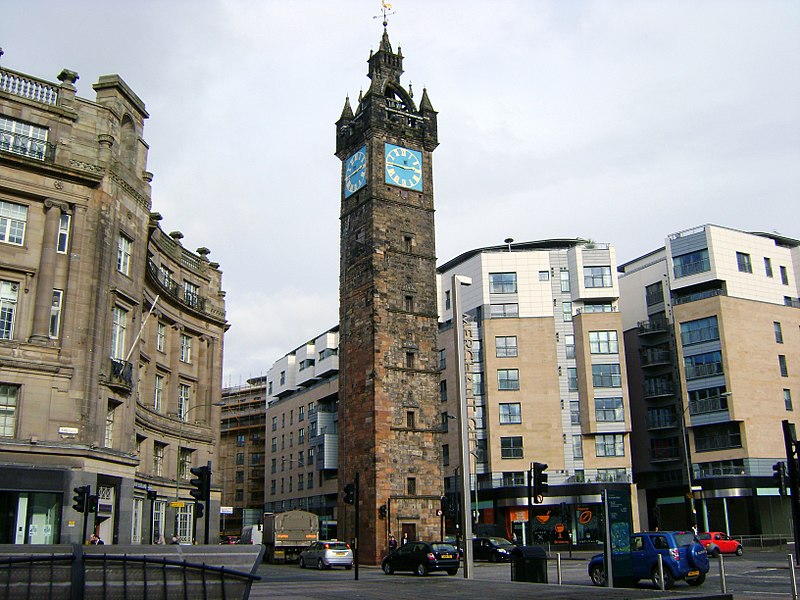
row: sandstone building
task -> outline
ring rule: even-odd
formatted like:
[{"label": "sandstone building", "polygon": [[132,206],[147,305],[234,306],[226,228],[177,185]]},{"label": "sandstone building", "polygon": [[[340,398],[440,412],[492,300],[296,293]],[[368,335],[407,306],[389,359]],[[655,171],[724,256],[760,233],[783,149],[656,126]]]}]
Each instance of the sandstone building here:
[{"label": "sandstone building", "polygon": [[[191,541],[193,512],[188,483],[189,467],[217,462],[217,431],[225,312],[220,270],[203,247],[192,253],[180,244],[181,233],[164,234],[159,225],[160,215],[151,211],[151,174],[147,170],[147,145],[143,138],[146,106],[118,75],[104,76],[94,85],[95,101],[76,97],[77,73],[64,69],[57,84],[3,68],[0,72],[0,506],[0,543],[80,543],[83,516],[72,509],[73,487],[87,484],[98,497],[98,510],[88,524],[108,542],[148,544],[156,531],[169,535],[176,529],[185,541]],[[219,491],[214,492],[212,514],[218,511]],[[211,529],[216,536],[216,513]]]}]

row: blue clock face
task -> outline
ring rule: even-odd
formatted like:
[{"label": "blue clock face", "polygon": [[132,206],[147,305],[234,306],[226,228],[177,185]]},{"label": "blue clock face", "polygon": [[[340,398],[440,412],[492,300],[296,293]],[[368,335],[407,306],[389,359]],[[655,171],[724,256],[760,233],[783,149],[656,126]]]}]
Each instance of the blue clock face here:
[{"label": "blue clock face", "polygon": [[345,160],[344,189],[345,198],[347,198],[364,186],[366,182],[366,146],[363,146],[349,157]]},{"label": "blue clock face", "polygon": [[385,145],[385,182],[391,184],[417,191],[422,191],[422,156],[421,152],[387,143]]}]

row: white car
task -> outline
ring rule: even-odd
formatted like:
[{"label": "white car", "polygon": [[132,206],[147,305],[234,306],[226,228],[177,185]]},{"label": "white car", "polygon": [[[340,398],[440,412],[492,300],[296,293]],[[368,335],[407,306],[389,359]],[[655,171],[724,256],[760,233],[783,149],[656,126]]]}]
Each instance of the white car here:
[{"label": "white car", "polygon": [[334,566],[343,566],[348,570],[353,567],[353,552],[348,543],[336,540],[328,540],[326,541],[317,541],[301,552],[299,559],[299,564],[302,569],[308,566],[316,566],[319,570],[328,569]]}]

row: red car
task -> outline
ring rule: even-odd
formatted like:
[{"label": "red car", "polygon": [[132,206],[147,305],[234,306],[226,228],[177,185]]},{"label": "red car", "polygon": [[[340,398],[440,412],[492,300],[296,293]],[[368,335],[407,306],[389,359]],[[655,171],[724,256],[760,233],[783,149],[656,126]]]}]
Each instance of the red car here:
[{"label": "red car", "polygon": [[716,557],[722,554],[735,554],[740,557],[743,553],[743,549],[741,543],[723,532],[703,532],[695,536],[706,549],[709,555]]}]

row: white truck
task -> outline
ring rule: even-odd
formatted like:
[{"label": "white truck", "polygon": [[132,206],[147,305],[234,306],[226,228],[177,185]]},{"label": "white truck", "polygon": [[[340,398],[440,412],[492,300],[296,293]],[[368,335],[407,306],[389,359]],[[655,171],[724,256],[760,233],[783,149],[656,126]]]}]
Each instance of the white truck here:
[{"label": "white truck", "polygon": [[263,542],[265,546],[265,557],[271,563],[296,562],[299,558],[300,553],[318,539],[319,533],[319,519],[317,515],[306,511],[298,510],[292,510],[287,512],[277,513],[265,513],[263,521]]}]

